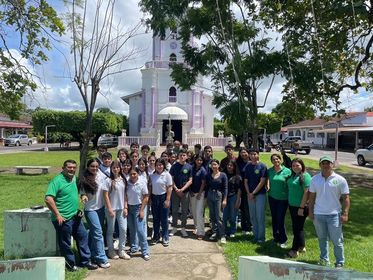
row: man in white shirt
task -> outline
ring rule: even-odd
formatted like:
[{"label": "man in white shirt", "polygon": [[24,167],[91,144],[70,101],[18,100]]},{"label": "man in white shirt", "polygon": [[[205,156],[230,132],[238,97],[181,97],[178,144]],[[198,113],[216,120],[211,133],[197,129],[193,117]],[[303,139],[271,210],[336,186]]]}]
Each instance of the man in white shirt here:
[{"label": "man in white shirt", "polygon": [[329,156],[324,156],[319,159],[319,164],[321,171],[312,178],[309,190],[310,195],[309,200],[309,218],[312,219],[315,227],[319,242],[320,254],[320,265],[329,265],[328,240],[328,235],[334,246],[334,254],[336,259],[335,266],[337,268],[343,267],[345,261],[344,254],[342,224],[348,222],[348,215],[350,207],[349,188],[346,179],[333,171],[333,159]]}]

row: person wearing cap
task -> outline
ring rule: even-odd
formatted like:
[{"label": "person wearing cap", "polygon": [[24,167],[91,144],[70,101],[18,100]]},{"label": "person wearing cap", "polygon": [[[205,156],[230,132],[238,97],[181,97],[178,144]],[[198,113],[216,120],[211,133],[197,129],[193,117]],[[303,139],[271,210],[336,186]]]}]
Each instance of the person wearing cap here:
[{"label": "person wearing cap", "polygon": [[344,253],[343,239],[342,224],[347,222],[350,207],[349,188],[346,179],[333,171],[333,159],[329,156],[322,156],[319,161],[321,172],[312,177],[309,192],[309,218],[313,221],[319,241],[320,255],[320,265],[329,265],[328,240],[328,235],[334,246],[335,266],[337,268],[343,267],[345,262]]}]

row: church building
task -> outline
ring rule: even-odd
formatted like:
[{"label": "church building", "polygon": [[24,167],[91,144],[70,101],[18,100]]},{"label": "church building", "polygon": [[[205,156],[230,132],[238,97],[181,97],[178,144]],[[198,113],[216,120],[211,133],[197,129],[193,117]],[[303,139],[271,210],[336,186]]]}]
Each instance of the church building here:
[{"label": "church building", "polygon": [[[187,138],[206,137],[213,137],[213,130],[214,108],[212,104],[212,95],[205,93],[202,89],[202,77],[198,79],[198,83],[190,88],[192,90],[185,91],[181,91],[176,84],[172,80],[170,75],[172,71],[170,66],[174,63],[184,63],[181,51],[181,45],[177,38],[177,33],[168,31],[164,39],[162,39],[158,36],[153,36],[153,49],[152,60],[146,63],[144,68],[141,69],[142,77],[142,90],[123,97],[121,99],[129,105],[129,136],[137,136],[158,137],[161,143],[166,142],[168,124],[171,124],[174,137],[174,140],[186,142]],[[195,44],[192,40],[190,44]]]}]

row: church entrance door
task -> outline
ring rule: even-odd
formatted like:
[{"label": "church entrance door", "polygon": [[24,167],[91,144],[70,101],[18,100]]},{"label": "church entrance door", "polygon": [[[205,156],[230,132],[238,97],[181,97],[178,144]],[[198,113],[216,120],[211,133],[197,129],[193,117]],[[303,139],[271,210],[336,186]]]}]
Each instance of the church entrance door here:
[{"label": "church entrance door", "polygon": [[[174,133],[174,141],[177,140],[181,142],[182,142],[182,120],[171,120],[172,129],[171,129]],[[162,129],[162,143],[165,144],[166,142],[166,132],[168,131],[167,126],[169,124],[169,120],[163,120]]]}]

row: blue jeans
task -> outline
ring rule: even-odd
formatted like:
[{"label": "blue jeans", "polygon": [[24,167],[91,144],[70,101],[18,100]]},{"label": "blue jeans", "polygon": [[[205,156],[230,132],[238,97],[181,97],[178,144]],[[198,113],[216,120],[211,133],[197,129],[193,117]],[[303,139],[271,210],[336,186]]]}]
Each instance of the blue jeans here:
[{"label": "blue jeans", "polygon": [[238,212],[236,208],[235,207],[236,200],[237,198],[237,194],[233,194],[235,195],[228,196],[227,199],[227,204],[223,211],[223,221],[225,230],[225,234],[228,236],[231,234],[235,234],[237,229],[237,216]]},{"label": "blue jeans", "polygon": [[107,263],[108,259],[105,253],[104,246],[104,240],[102,226],[101,220],[102,222],[104,218],[104,207],[98,210],[90,211],[85,211],[85,215],[89,226],[89,245],[91,253],[93,260],[97,263]]},{"label": "blue jeans", "polygon": [[90,250],[88,246],[88,235],[86,230],[83,224],[81,219],[75,220],[73,217],[73,219],[66,221],[59,226],[56,220],[52,222],[55,228],[56,232],[61,255],[64,257],[66,262],[69,267],[73,267],[76,263],[74,252],[72,251],[71,244],[71,235],[76,241],[77,247],[80,255],[81,265],[86,265],[90,262],[91,254]]},{"label": "blue jeans", "polygon": [[320,250],[320,259],[325,261],[329,263],[328,242],[328,236],[333,243],[334,249],[334,253],[336,260],[335,264],[344,264],[345,260],[344,256],[343,237],[342,228],[342,224],[340,220],[340,214],[325,215],[321,215],[315,214],[314,217],[314,224],[318,238]]},{"label": "blue jeans", "polygon": [[288,238],[287,237],[285,226],[285,216],[287,211],[288,205],[288,201],[286,200],[280,200],[273,198],[270,196],[268,196],[268,200],[270,208],[272,220],[272,226],[273,236],[274,242],[282,244],[286,242]]},{"label": "blue jeans", "polygon": [[[128,226],[130,233],[130,240],[131,252],[135,252],[139,250],[139,245],[142,250],[142,255],[148,255],[149,253],[147,238],[145,227],[144,220],[139,218],[139,214],[141,206],[141,204],[137,204],[139,205],[129,205],[128,212]],[[144,215],[145,213],[145,209],[144,209]],[[138,239],[138,242],[135,240]]]},{"label": "blue jeans", "polygon": [[252,225],[254,237],[255,241],[265,242],[265,212],[266,198],[266,194],[257,194],[254,200],[248,200],[249,210],[251,223]]},{"label": "blue jeans", "polygon": [[164,202],[166,199],[166,194],[161,194],[163,195],[152,195],[151,198],[151,206],[153,218],[153,240],[159,241],[160,237],[160,227],[162,227],[162,240],[164,241],[168,241],[169,239],[168,226],[168,220],[169,208],[165,208],[164,206]]},{"label": "blue jeans", "polygon": [[125,217],[123,213],[123,209],[117,210],[114,211],[114,217],[110,217],[109,213],[106,208],[107,229],[106,236],[109,251],[110,250],[114,250],[113,239],[114,230],[115,226],[115,221],[117,221],[117,223],[119,231],[119,245],[118,247],[119,251],[124,250],[125,248],[126,237],[127,229],[127,217]]},{"label": "blue jeans", "polygon": [[225,236],[225,232],[224,227],[222,220],[222,211],[221,207],[222,199],[222,193],[219,191],[209,189],[208,191],[207,200],[209,209],[212,228],[213,233],[216,233],[217,237],[217,238],[221,238]]}]

